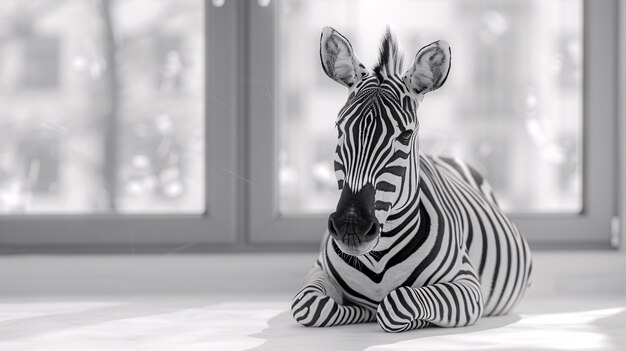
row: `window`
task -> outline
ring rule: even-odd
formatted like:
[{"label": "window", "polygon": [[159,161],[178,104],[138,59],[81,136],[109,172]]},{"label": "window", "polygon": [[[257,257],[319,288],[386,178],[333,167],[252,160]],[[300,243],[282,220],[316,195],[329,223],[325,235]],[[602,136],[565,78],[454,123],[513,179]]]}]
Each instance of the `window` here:
[{"label": "window", "polygon": [[[159,1],[68,1],[49,3],[33,1],[6,1],[1,4],[0,13],[10,32],[17,32],[3,41],[4,51],[0,74],[4,79],[0,93],[9,98],[4,102],[3,155],[0,207],[3,214],[82,213],[202,213],[204,209],[204,119],[203,104],[204,82],[202,2],[197,0],[173,2]],[[21,76],[16,83],[11,80],[11,71]]]},{"label": "window", "polygon": [[[213,45],[216,39],[205,33],[229,27],[222,19],[211,20],[202,0],[63,0],[59,1],[11,0],[0,3],[0,100],[3,107],[0,116],[0,223],[4,247],[26,245],[118,245],[132,250],[143,245],[167,245],[171,249],[184,246],[200,246],[205,242],[232,241],[235,236],[234,206],[235,182],[230,175],[217,169],[234,169],[234,146],[224,137],[234,132],[235,109],[224,113],[205,103],[209,96],[220,100],[222,109],[230,107],[228,83],[218,87],[207,79],[208,75],[225,81],[230,67],[220,56],[206,60],[205,47]],[[224,56],[231,55],[224,47]]]},{"label": "window", "polygon": [[420,148],[425,152],[457,156],[469,162],[490,180],[504,209],[514,213],[576,213],[582,210],[582,66],[582,2],[569,0],[535,1],[392,1],[390,6],[381,7],[379,1],[277,1],[277,35],[279,46],[277,81],[277,110],[279,133],[279,209],[281,213],[330,212],[336,204],[336,183],[332,166],[336,137],[330,130],[336,115],[346,99],[345,90],[320,73],[317,53],[320,28],[331,23],[350,40],[362,62],[373,64],[377,59],[379,39],[387,23],[392,23],[408,65],[421,46],[443,38],[452,44],[453,69],[443,90],[429,95],[420,106]]},{"label": "window", "polygon": [[[325,220],[336,204],[338,194],[332,165],[336,140],[332,124],[347,95],[345,89],[326,78],[319,64],[318,51],[320,27],[331,25],[348,37],[362,62],[371,65],[376,61],[378,41],[390,21],[408,64],[420,47],[438,39],[446,39],[452,46],[452,71],[444,88],[426,97],[419,110],[421,149],[426,152],[460,156],[482,172],[492,184],[502,205],[534,246],[552,247],[608,246],[610,221],[615,212],[615,160],[613,127],[615,122],[614,93],[598,94],[617,82],[608,67],[615,67],[616,26],[613,3],[600,4],[578,0],[530,1],[394,0],[381,5],[375,1],[319,1],[294,0],[272,2],[273,10],[252,5],[251,36],[253,42],[273,43],[270,47],[252,48],[251,80],[272,82],[266,86],[251,86],[251,108],[256,114],[251,120],[252,130],[262,129],[265,138],[251,136],[252,181],[268,186],[251,189],[251,240],[261,242],[312,241],[325,226]],[[272,98],[260,98],[262,89],[275,88],[265,95]],[[263,201],[272,205],[261,207]]]},{"label": "window", "polygon": [[582,0],[388,0],[321,0],[228,1],[176,0],[8,0],[0,3],[0,228],[0,252],[62,250],[70,246],[85,251],[159,252],[202,251],[224,243],[233,247],[273,245],[317,247],[338,195],[331,166],[336,139],[332,124],[347,92],[324,75],[318,59],[320,29],[330,24],[348,37],[365,65],[375,62],[378,43],[387,22],[393,27],[408,64],[420,47],[440,38],[450,42],[453,53],[452,73],[444,88],[427,96],[419,111],[422,151],[458,155],[483,172],[493,185],[500,202],[534,247],[609,247],[610,220],[616,211],[616,120],[617,20],[616,1],[595,2]]}]

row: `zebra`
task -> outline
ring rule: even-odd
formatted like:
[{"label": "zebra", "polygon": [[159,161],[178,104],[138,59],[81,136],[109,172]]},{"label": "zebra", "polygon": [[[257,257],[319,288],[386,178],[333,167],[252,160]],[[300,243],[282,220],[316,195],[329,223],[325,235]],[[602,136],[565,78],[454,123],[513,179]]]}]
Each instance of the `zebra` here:
[{"label": "zebra", "polygon": [[402,74],[402,59],[395,39],[388,27],[380,45],[378,61],[371,72],[358,60],[348,39],[331,27],[324,27],[320,38],[320,58],[324,72],[332,79],[348,88],[349,95],[336,120],[338,140],[334,158],[334,169],[341,194],[335,211],[329,217],[318,258],[292,302],[291,309],[294,319],[303,326],[320,327],[377,321],[383,331],[400,332],[429,326],[456,327],[471,325],[481,317],[506,314],[519,302],[531,281],[532,262],[529,246],[516,227],[500,209],[489,183],[474,169],[459,159],[422,154],[419,150],[419,123],[416,112],[425,94],[441,87],[447,79],[451,64],[451,49],[446,41],[436,41],[420,49],[410,67]]}]

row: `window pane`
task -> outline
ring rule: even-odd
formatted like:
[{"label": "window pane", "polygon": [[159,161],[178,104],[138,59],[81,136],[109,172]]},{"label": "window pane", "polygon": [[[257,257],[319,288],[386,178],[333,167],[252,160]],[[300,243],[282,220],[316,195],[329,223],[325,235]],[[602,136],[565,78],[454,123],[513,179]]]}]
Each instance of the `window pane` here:
[{"label": "window pane", "polygon": [[319,37],[322,26],[330,25],[346,36],[363,63],[372,66],[377,58],[379,41],[388,22],[398,38],[408,66],[420,47],[439,39],[448,40],[452,49],[452,70],[444,88],[426,96],[419,109],[421,150],[428,153],[445,154],[461,157],[484,174],[491,183],[501,204],[510,213],[573,213],[582,210],[582,2],[578,0],[525,1],[507,0],[390,0],[383,6],[376,0],[291,0],[278,2],[278,48],[279,178],[279,204],[282,213],[329,212],[336,204],[338,194],[332,166],[336,137],[333,127],[336,115],[347,98],[347,90],[325,76],[319,62]]},{"label": "window pane", "polygon": [[163,212],[203,213],[205,208],[204,117],[204,33],[203,2],[199,0],[5,0],[0,3],[0,146],[0,214],[70,213],[146,213]]}]

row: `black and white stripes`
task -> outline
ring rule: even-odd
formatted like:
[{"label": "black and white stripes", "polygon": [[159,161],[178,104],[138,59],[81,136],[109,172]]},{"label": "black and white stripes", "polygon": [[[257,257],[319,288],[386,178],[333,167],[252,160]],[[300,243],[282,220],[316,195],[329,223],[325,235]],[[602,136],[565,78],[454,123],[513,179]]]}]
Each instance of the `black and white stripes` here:
[{"label": "black and white stripes", "polygon": [[[347,39],[330,28],[325,28],[320,50],[330,45],[335,52],[321,52],[322,64],[336,62],[333,55],[340,55],[342,62],[358,62],[358,67],[341,66],[341,76],[351,77],[349,99],[337,118],[338,143],[334,163],[339,188],[344,189],[337,212],[330,216],[338,221],[346,217],[353,223],[349,233],[326,232],[319,258],[292,303],[293,317],[301,325],[317,327],[376,321],[384,331],[397,332],[429,326],[453,327],[470,325],[481,317],[507,313],[519,302],[530,282],[531,258],[529,247],[515,226],[499,208],[488,182],[476,171],[458,159],[423,155],[419,150],[417,110],[424,93],[438,88],[446,79],[450,65],[450,48],[444,42],[435,42],[420,50],[412,67],[400,78],[401,61],[392,35],[388,32],[384,37],[379,61],[372,76],[361,67]],[[375,239],[370,236],[372,230],[359,232],[357,219],[374,215],[381,227]],[[338,66],[324,67],[328,75],[336,80],[332,70]],[[333,222],[331,229],[338,230],[344,227]],[[336,51],[342,47],[349,48],[349,52]],[[343,241],[348,233],[353,240]],[[353,75],[351,69],[365,74]],[[332,40],[331,44],[325,46],[324,40]]]}]

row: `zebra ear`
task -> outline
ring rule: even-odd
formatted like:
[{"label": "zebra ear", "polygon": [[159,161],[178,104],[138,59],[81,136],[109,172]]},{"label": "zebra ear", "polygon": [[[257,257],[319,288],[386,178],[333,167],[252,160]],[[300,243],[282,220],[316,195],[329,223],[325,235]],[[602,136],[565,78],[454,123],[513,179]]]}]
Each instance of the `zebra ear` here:
[{"label": "zebra ear", "polygon": [[451,51],[447,42],[443,41],[437,41],[425,46],[419,50],[412,65],[405,73],[402,78],[407,87],[417,94],[421,94],[436,90],[444,84],[448,76],[451,64]]},{"label": "zebra ear", "polygon": [[324,27],[321,34],[320,45],[320,57],[323,69],[330,78],[343,85],[349,88],[368,74],[367,70],[364,65],[360,62],[354,53],[350,42],[342,35],[331,27]]}]

